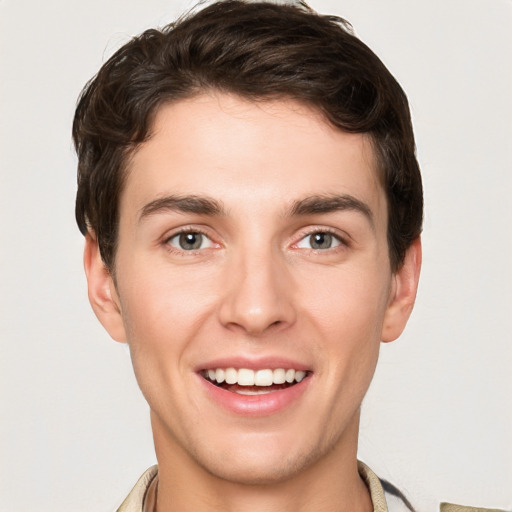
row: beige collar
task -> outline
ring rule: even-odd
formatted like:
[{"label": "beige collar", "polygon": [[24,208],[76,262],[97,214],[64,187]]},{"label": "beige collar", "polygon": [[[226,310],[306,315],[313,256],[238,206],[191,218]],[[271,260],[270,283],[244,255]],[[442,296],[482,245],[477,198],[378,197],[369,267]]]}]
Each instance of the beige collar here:
[{"label": "beige collar", "polygon": [[375,473],[366,465],[362,462],[358,460],[358,470],[361,477],[366,484],[369,490],[371,499],[373,504],[374,512],[387,512],[388,510],[383,488],[379,479]]},{"label": "beige collar", "polygon": [[[158,466],[155,465],[150,468],[141,476],[132,490],[116,512],[151,512],[153,509],[156,493]],[[359,461],[358,466],[359,473],[368,487],[374,508],[374,512],[388,512],[385,496],[380,481],[370,468],[363,463]]]},{"label": "beige collar", "polygon": [[116,512],[144,512],[144,503],[146,495],[152,483],[156,478],[158,474],[158,466],[154,465],[144,472],[137,482],[132,490]]},{"label": "beige collar", "polygon": [[[158,466],[156,465],[149,468],[139,479],[130,493],[118,509],[117,512],[151,512],[154,506],[156,495],[156,491],[158,480]],[[384,492],[380,481],[376,474],[367,466],[358,460],[358,469],[361,476],[368,487],[373,505],[374,512],[388,512],[388,509]],[[440,512],[506,512],[498,509],[488,509],[471,507],[442,503]]]}]

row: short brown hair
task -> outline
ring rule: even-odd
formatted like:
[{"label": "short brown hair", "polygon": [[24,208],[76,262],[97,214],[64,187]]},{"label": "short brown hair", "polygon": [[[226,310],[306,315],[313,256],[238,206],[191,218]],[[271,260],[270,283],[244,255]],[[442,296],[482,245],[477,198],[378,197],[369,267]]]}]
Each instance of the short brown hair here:
[{"label": "short brown hair", "polygon": [[332,125],[348,132],[367,133],[373,143],[388,204],[389,219],[388,232],[389,255],[393,271],[400,267],[407,249],[421,231],[423,208],[422,186],[407,98],[400,86],[376,55],[351,32],[350,25],[341,18],[320,15],[303,5],[277,5],[267,2],[246,2],[242,0],[228,0],[215,3],[193,14],[189,14],[159,30],[151,29],[134,38],[115,53],[85,87],[80,96],[73,124],[73,138],[78,156],[78,188],[76,202],[76,217],[79,228],[84,235],[90,230],[95,232],[104,264],[113,272],[119,221],[118,203],[123,186],[127,157],[149,137],[155,112],[162,104],[180,100],[210,90],[232,93],[254,101],[283,98],[296,100],[319,110]]}]

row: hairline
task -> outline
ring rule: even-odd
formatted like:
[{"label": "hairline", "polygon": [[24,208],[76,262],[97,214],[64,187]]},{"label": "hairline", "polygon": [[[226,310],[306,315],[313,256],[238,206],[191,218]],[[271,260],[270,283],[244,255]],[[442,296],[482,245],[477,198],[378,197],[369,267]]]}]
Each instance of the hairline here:
[{"label": "hairline", "polygon": [[[383,192],[386,203],[386,210],[388,215],[386,230],[389,260],[393,261],[389,236],[389,202],[388,193],[385,186],[385,172],[382,165],[375,134],[370,131],[355,132],[344,130],[332,122],[324,111],[317,105],[293,94],[287,94],[283,93],[253,96],[231,89],[207,84],[202,87],[197,87],[178,97],[164,97],[154,104],[147,114],[148,124],[147,132],[141,142],[136,142],[126,148],[122,155],[119,170],[119,181],[116,210],[117,216],[117,222],[114,240],[112,247],[111,268],[104,262],[111,275],[114,277],[119,235],[121,199],[131,170],[131,161],[141,147],[152,138],[155,133],[154,129],[158,113],[165,107],[184,102],[206,95],[228,94],[253,104],[264,103],[269,103],[274,101],[293,102],[305,108],[319,117],[327,125],[341,132],[348,133],[360,133],[368,141],[372,159],[371,166],[372,172]],[[402,265],[399,263],[398,268]]]}]

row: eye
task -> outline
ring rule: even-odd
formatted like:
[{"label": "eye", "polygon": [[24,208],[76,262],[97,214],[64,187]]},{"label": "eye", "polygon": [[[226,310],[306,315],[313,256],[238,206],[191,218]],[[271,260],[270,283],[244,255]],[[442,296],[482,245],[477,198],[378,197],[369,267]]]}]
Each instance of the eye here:
[{"label": "eye", "polygon": [[191,251],[209,248],[215,244],[211,241],[208,237],[202,233],[193,231],[179,233],[169,238],[167,242],[171,247],[182,250],[187,251]]},{"label": "eye", "polygon": [[308,235],[301,239],[297,245],[298,248],[303,248],[317,250],[325,250],[334,248],[341,245],[341,240],[336,236],[328,232],[317,232]]}]

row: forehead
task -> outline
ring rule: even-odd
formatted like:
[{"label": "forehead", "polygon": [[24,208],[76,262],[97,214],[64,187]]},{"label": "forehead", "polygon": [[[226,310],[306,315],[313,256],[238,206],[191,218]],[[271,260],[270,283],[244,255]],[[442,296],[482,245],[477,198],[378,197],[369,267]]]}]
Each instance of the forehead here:
[{"label": "forehead", "polygon": [[139,211],[150,201],[169,195],[204,195],[218,199],[231,210],[246,209],[251,205],[260,207],[263,200],[267,210],[283,208],[289,203],[313,195],[349,194],[370,205],[370,209],[385,211],[385,199],[380,182],[373,148],[368,136],[364,134],[350,134],[335,128],[317,111],[296,101],[284,100],[253,102],[229,94],[205,94],[160,107],[155,116],[151,136],[132,156],[128,165],[126,185],[121,198],[121,216]]}]

